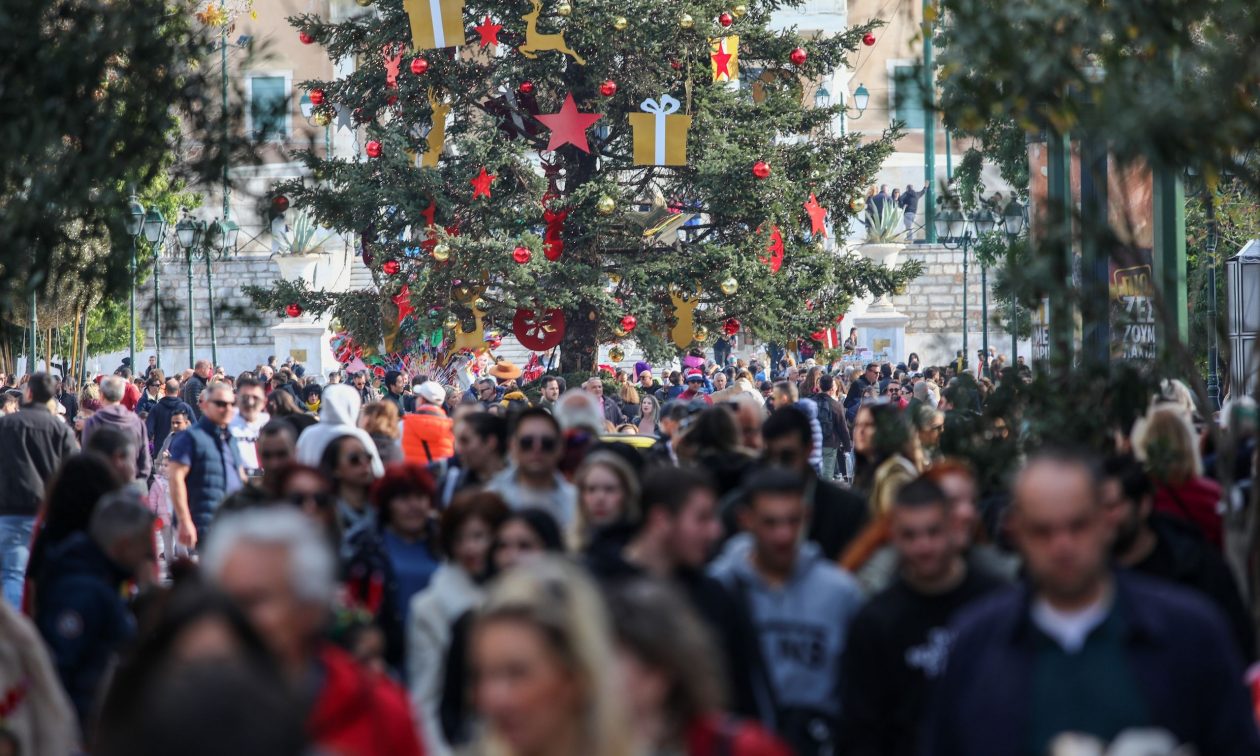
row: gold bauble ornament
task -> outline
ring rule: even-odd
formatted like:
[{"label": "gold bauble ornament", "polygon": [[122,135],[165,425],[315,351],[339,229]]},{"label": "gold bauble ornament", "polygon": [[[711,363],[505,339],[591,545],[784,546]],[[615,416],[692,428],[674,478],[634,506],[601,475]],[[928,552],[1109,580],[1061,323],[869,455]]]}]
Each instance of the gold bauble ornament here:
[{"label": "gold bauble ornament", "polygon": [[615,210],[616,204],[614,198],[608,195],[603,195],[597,200],[596,209],[600,215],[610,215]]},{"label": "gold bauble ornament", "polygon": [[731,296],[738,292],[739,284],[737,279],[732,276],[727,278],[721,282],[720,287],[724,295]]},{"label": "gold bauble ornament", "polygon": [[372,6],[373,0],[356,0],[357,4],[361,7],[367,7]]},{"label": "gold bauble ornament", "polygon": [[441,243],[434,246],[432,253],[434,259],[440,262],[446,262],[450,257],[450,249],[448,245],[443,243]]},{"label": "gold bauble ornament", "polygon": [[568,17],[572,12],[572,6],[568,3],[561,3],[556,6],[556,14],[562,17]]},{"label": "gold bauble ornament", "polygon": [[609,351],[609,359],[615,363],[620,363],[625,357],[624,350],[618,346],[612,346]]},{"label": "gold bauble ornament", "polygon": [[825,251],[825,244],[823,240],[820,239],[814,242],[814,247],[815,251],[821,253]]},{"label": "gold bauble ornament", "polygon": [[702,326],[697,326],[694,331],[693,336],[694,341],[698,343],[703,343],[707,341],[709,337],[709,333],[706,327]]},{"label": "gold bauble ornament", "polygon": [[621,31],[625,30],[628,26],[628,20],[623,16],[618,16],[613,21],[613,26],[615,30]]},{"label": "gold bauble ornament", "polygon": [[313,123],[319,127],[327,127],[331,122],[331,118],[328,113],[322,112],[318,112],[313,117]]},{"label": "gold bauble ornament", "polygon": [[862,197],[857,197],[850,201],[850,209],[856,212],[863,212],[866,207],[866,200]]},{"label": "gold bauble ornament", "polygon": [[732,8],[732,14],[738,18],[743,17],[747,13],[747,9],[746,5],[742,4],[738,4]]},{"label": "gold bauble ornament", "polygon": [[625,330],[618,325],[615,325],[612,330],[614,335],[618,338],[623,338],[628,334]]},{"label": "gold bauble ornament", "polygon": [[691,29],[694,25],[694,18],[689,14],[683,14],[679,20],[680,27],[684,29]]},{"label": "gold bauble ornament", "polygon": [[475,310],[484,311],[488,309],[488,302],[482,298],[478,297],[473,303],[473,307]]},{"label": "gold bauble ornament", "polygon": [[449,330],[455,330],[459,325],[459,321],[457,317],[453,315],[448,316],[444,322],[444,327]]}]

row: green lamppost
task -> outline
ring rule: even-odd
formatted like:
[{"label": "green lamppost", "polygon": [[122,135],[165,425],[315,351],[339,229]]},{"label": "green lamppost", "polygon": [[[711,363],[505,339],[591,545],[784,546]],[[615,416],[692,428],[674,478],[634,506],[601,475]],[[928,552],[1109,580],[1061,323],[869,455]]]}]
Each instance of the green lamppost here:
[{"label": "green lamppost", "polygon": [[[996,220],[988,210],[980,210],[968,217],[958,206],[946,206],[935,218],[935,234],[940,243],[948,249],[962,249],[963,289],[962,341],[964,360],[968,359],[969,335],[969,260],[970,250],[982,235],[993,230]],[[984,345],[986,356],[988,350],[986,321],[984,328]],[[984,300],[984,316],[987,321],[987,294]]]},{"label": "green lamppost", "polygon": [[151,206],[145,215],[143,232],[147,242],[149,243],[154,265],[154,314],[155,318],[154,337],[155,352],[157,367],[161,368],[161,326],[160,322],[161,308],[160,275],[162,252],[165,241],[168,225],[163,213],[157,206]]},{"label": "green lamppost", "polygon": [[130,365],[134,375],[136,368],[136,341],[135,337],[136,319],[136,262],[137,240],[144,227],[146,211],[133,192],[130,198],[124,218],[125,229],[132,241],[129,267],[130,279],[130,302],[129,345]]},{"label": "green lamppost", "polygon": [[[987,360],[989,353],[989,329],[988,306],[989,291],[987,284],[987,263],[982,263],[981,277],[982,293],[982,346]],[[977,241],[985,235],[993,231],[997,224],[997,219],[992,211],[986,208],[982,208],[973,215],[972,221]]]},{"label": "green lamppost", "polygon": [[1011,275],[1011,319],[1010,328],[1012,341],[1011,366],[1017,365],[1018,343],[1018,304],[1013,285],[1013,277],[1015,269],[1015,242],[1026,229],[1026,209],[1013,197],[1004,210],[1002,217],[1003,228],[1008,240],[1008,269]]},{"label": "green lamppost", "polygon": [[185,256],[187,275],[188,340],[189,368],[195,367],[194,313],[193,284],[193,253],[200,248],[205,231],[205,222],[191,219],[185,210],[183,216],[176,226],[176,233],[177,241]]}]

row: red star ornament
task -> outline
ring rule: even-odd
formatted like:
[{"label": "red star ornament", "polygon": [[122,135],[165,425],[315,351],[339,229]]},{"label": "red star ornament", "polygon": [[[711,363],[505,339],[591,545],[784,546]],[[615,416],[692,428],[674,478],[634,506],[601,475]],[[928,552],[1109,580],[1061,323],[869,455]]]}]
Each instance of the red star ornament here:
[{"label": "red star ornament", "polygon": [[499,44],[497,36],[502,29],[504,25],[494,23],[487,14],[480,25],[473,28],[480,37],[480,46],[484,47],[492,44],[495,45]]},{"label": "red star ornament", "polygon": [[811,234],[826,237],[825,220],[827,209],[821,206],[818,202],[815,195],[811,193],[808,201],[804,204],[804,208],[810,219],[811,225]]},{"label": "red star ornament", "polygon": [[720,77],[725,76],[728,80],[731,75],[729,68],[729,63],[734,56],[725,50],[725,38],[720,38],[718,44],[717,50],[711,54],[714,70],[714,80],[717,81]]},{"label": "red star ornament", "polygon": [[415,310],[410,301],[409,286],[405,285],[400,289],[399,293],[392,298],[393,303],[398,307],[398,322],[400,323],[411,313]]},{"label": "red star ornament", "polygon": [[566,144],[571,144],[580,150],[589,154],[589,146],[585,132],[593,123],[602,118],[602,114],[579,112],[571,92],[566,98],[560,110],[552,114],[534,116],[551,130],[547,151],[553,151]]},{"label": "red star ornament", "polygon": [[484,166],[480,170],[479,175],[470,181],[473,188],[473,199],[483,196],[488,198],[491,197],[490,186],[493,181],[498,177],[493,174],[489,174]]},{"label": "red star ornament", "polygon": [[426,223],[426,227],[431,227],[435,225],[436,204],[435,200],[431,200],[428,206],[425,210],[421,211],[420,215],[425,218]]},{"label": "red star ornament", "polygon": [[[778,226],[772,226],[769,237],[769,243],[766,248],[767,255],[758,255],[758,260],[770,268],[772,274],[777,272],[781,269],[785,253],[784,241]],[[758,234],[762,231],[759,227]]]}]

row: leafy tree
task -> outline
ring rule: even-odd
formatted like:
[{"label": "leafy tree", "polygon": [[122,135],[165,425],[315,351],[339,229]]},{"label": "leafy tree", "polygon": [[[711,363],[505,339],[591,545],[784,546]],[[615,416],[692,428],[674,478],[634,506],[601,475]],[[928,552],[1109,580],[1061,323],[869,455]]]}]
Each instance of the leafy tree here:
[{"label": "leafy tree", "polygon": [[[299,155],[313,176],[278,188],[298,207],[307,207],[324,225],[360,236],[379,292],[317,293],[286,283],[251,290],[261,307],[280,312],[291,302],[312,313],[330,312],[362,344],[403,350],[440,340],[442,326],[453,316],[464,332],[473,330],[475,304],[485,307],[486,323],[507,331],[517,311],[561,310],[565,323],[560,369],[566,372],[592,369],[598,345],[624,336],[623,317],[634,316],[633,338],[650,354],[662,357],[737,318],[748,333],[781,341],[832,324],[856,296],[894,291],[919,271],[913,262],[894,271],[822,248],[803,207],[813,194],[840,229],[852,214],[848,207],[891,151],[895,130],[864,144],[857,135],[835,136],[828,130],[836,111],[803,107],[809,82],[837,68],[873,24],[817,40],[767,28],[771,12],[800,2],[753,2],[736,10],[720,0],[702,0],[680,5],[664,0],[590,0],[565,15],[550,3],[537,23],[545,35],[562,35],[571,53],[530,50],[541,39],[524,22],[531,0],[472,0],[464,6],[463,26],[502,24],[497,46],[480,47],[474,30],[465,49],[411,53],[408,15],[401,0],[379,0],[373,9],[334,25],[308,13],[290,20],[338,59],[355,56],[361,63],[353,74],[339,80],[303,82],[323,95],[317,118],[357,117],[380,158],[325,161],[309,151]],[[685,166],[636,166],[628,115],[668,95],[692,118]],[[578,131],[577,144],[550,145],[555,133],[535,117],[559,112],[570,95],[579,112],[600,115],[592,128]],[[739,34],[740,85],[712,81],[710,38]],[[441,158],[433,168],[413,167],[434,124],[446,131]],[[694,333],[679,325],[671,293],[699,300]],[[782,268],[774,273],[765,261],[774,228],[782,237]],[[548,227],[561,230],[564,252],[553,261],[545,253]],[[681,230],[645,234],[672,213],[691,219]],[[483,170],[494,176],[489,197],[475,195],[470,184]],[[383,53],[402,54],[395,88],[390,86]],[[399,300],[417,309],[397,330]],[[753,176],[759,160],[771,168],[767,179]],[[722,283],[733,277],[738,291],[724,294]]]}]

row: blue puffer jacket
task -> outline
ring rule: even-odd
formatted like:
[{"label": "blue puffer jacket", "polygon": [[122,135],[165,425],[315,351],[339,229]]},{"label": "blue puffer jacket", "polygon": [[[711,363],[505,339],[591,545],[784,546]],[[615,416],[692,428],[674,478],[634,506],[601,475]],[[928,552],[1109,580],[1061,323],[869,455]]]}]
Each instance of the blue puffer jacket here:
[{"label": "blue puffer jacket", "polygon": [[61,680],[75,707],[82,725],[86,730],[105,675],[119,650],[135,636],[135,622],[121,596],[120,585],[127,576],[109,559],[85,532],[71,535],[51,549],[37,582],[36,624],[51,653]]},{"label": "blue puffer jacket", "polygon": [[[190,468],[186,481],[189,509],[199,528],[211,517],[224,496],[240,487],[239,479],[234,485],[230,485],[227,476],[227,469],[236,470],[241,466],[241,462],[226,430],[219,428],[204,417],[172,440],[171,451],[172,459],[178,460],[186,453],[190,459]],[[225,455],[229,461],[228,465],[223,464]]]}]

